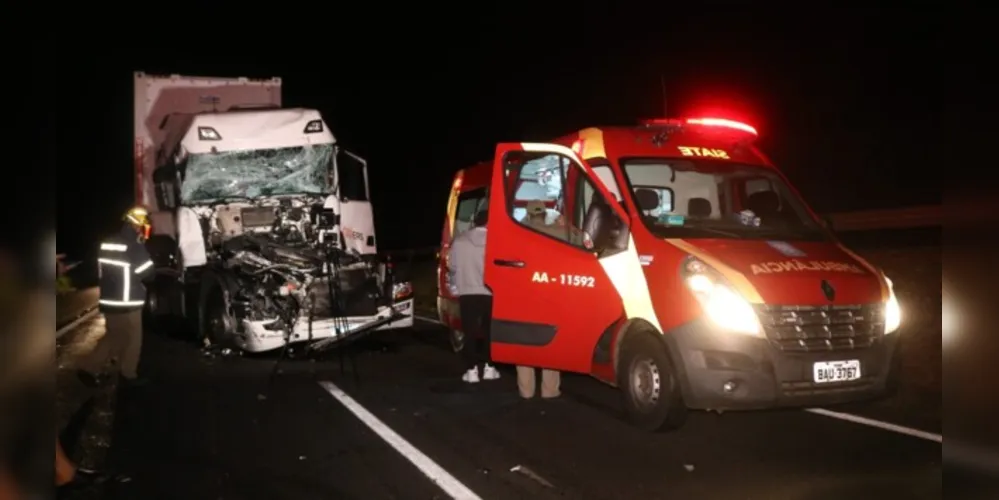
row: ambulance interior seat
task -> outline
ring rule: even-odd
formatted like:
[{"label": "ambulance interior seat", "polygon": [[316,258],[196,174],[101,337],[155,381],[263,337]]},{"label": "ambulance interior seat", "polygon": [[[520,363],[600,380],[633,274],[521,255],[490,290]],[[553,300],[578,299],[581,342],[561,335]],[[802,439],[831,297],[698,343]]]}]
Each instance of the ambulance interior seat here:
[{"label": "ambulance interior seat", "polygon": [[622,241],[626,241],[627,232],[622,230],[622,223],[601,195],[594,195],[586,213],[582,230],[589,235],[596,249],[611,248],[617,249],[626,248],[626,242],[622,248]]},{"label": "ambulance interior seat", "polygon": [[706,218],[710,217],[712,210],[712,205],[708,199],[699,197],[689,198],[688,205],[688,212],[687,214],[689,217]]},{"label": "ambulance interior seat", "polygon": [[752,194],[747,197],[746,208],[752,211],[765,224],[773,225],[775,223],[781,223],[782,216],[779,205],[780,205],[778,195],[773,191],[761,191]]},{"label": "ambulance interior seat", "polygon": [[656,218],[645,213],[649,211],[653,210],[659,207],[660,201],[658,193],[652,189],[642,188],[637,188],[635,191],[635,199],[639,209],[642,213],[642,217],[647,224],[656,222]]}]

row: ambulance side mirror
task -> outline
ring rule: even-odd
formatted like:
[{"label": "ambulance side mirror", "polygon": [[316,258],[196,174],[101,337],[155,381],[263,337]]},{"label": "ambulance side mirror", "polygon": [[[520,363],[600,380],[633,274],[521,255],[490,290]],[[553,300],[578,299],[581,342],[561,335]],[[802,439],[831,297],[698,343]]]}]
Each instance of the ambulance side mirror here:
[{"label": "ambulance side mirror", "polygon": [[594,251],[598,256],[602,256],[609,252],[623,251],[627,249],[630,233],[628,225],[623,221],[612,211],[609,210],[600,214],[601,221],[596,227],[596,234],[585,233],[587,238],[592,246],[590,249]]}]

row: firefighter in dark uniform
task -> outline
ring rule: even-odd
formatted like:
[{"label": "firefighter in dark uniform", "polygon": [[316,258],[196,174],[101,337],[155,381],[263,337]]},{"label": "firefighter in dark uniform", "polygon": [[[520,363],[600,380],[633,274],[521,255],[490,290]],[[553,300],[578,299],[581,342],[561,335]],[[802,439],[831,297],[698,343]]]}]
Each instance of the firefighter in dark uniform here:
[{"label": "firefighter in dark uniform", "polygon": [[142,312],[146,297],[145,282],[152,278],[155,272],[153,262],[144,244],[149,235],[150,229],[147,210],[141,207],[134,207],[126,213],[123,226],[117,235],[101,243],[98,262],[100,294],[99,307],[105,318],[107,330],[92,352],[80,362],[78,374],[81,381],[92,388],[99,383],[98,379],[110,358],[116,358],[119,372],[126,386],[139,385],[146,381],[139,378],[137,372],[142,344]]}]

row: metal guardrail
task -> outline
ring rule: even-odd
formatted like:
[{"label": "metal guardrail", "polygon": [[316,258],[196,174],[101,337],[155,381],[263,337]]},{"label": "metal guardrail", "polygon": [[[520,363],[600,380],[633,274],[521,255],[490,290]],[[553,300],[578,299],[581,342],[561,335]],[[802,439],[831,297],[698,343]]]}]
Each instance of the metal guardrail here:
[{"label": "metal guardrail", "polygon": [[[836,213],[828,215],[836,232],[864,231],[878,229],[904,229],[941,226],[944,220],[942,205],[928,205],[893,209],[874,210]],[[395,260],[400,262],[436,254],[438,246],[407,249],[391,250],[384,252]]]},{"label": "metal guardrail", "polygon": [[57,301],[60,299],[65,300],[65,306],[60,308],[57,302],[57,310],[56,337],[57,339],[66,333],[73,330],[77,326],[95,316],[98,312],[97,301],[99,297],[98,289],[95,287],[84,289],[66,293],[61,297],[57,297]]},{"label": "metal guardrail", "polygon": [[879,229],[901,229],[942,226],[943,220],[943,210],[941,205],[927,205],[902,208],[851,212],[832,214],[828,217],[832,220],[834,231],[853,231]]},{"label": "metal guardrail", "polygon": [[[836,213],[828,216],[837,232],[863,231],[878,229],[900,229],[941,226],[944,220],[942,205],[930,205],[891,209]],[[418,259],[435,256],[440,248],[436,246],[384,251],[394,261],[401,264]],[[57,333],[57,337],[96,314],[96,297],[92,303],[80,307],[80,311],[67,321],[59,318],[61,325]],[[91,289],[86,289],[75,293],[85,293]]]}]

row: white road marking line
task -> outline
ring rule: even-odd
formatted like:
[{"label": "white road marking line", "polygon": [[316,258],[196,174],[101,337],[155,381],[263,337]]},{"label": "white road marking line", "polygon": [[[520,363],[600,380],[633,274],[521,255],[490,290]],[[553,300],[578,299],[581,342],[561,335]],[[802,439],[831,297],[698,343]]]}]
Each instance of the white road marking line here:
[{"label": "white road marking line", "polygon": [[93,309],[69,324],[61,328],[56,331],[56,337],[57,339],[66,333],[72,330],[79,325],[95,316],[99,313],[99,309],[95,306]]},{"label": "white road marking line", "polygon": [[859,416],[857,415],[833,411],[821,408],[809,408],[804,411],[829,417],[878,428],[889,431],[903,434],[935,442],[942,443],[942,435],[928,432],[891,423]]},{"label": "white road marking line", "polygon": [[423,474],[455,500],[482,500],[480,497],[394,431],[343,391],[330,381],[320,381],[319,385],[329,393],[379,436],[420,470]]},{"label": "white road marking line", "polygon": [[414,318],[427,322],[439,325],[445,325],[439,320],[434,318],[426,317],[425,317],[421,315],[414,315]]},{"label": "white road marking line", "polygon": [[[942,443],[942,435],[936,434],[887,422],[881,421],[847,413],[837,412],[820,408],[808,408],[803,411],[815,414],[843,420],[863,425],[871,426],[880,429],[903,434],[927,440]],[[436,319],[419,315],[414,315],[414,317],[426,322],[442,325],[444,324]]]}]

